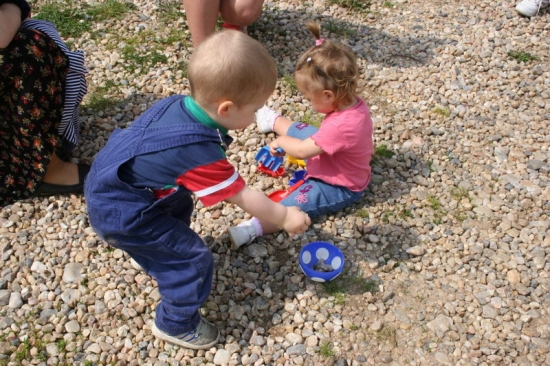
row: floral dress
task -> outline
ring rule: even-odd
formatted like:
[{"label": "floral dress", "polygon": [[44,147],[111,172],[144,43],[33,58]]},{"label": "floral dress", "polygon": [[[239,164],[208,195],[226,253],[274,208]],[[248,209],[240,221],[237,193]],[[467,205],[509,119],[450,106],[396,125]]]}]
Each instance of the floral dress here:
[{"label": "floral dress", "polygon": [[[67,84],[67,75],[70,70],[70,58],[63,49],[66,46],[38,29],[26,28],[22,25],[7,48],[0,49],[0,207],[31,196],[44,177],[53,152],[57,150],[60,156],[66,156],[76,146],[77,138],[73,136],[79,132],[78,105],[86,91],[84,73],[80,72],[77,88],[79,92],[72,92],[70,110],[65,110],[67,106],[67,88],[72,87]],[[52,23],[42,22],[53,29]],[[63,124],[63,132],[59,129]]]}]

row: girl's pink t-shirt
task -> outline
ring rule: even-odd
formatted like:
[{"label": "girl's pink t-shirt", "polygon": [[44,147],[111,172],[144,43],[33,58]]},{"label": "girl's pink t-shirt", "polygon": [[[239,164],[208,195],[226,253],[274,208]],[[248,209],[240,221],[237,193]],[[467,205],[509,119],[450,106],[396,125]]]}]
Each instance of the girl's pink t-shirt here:
[{"label": "girl's pink t-shirt", "polygon": [[325,116],[318,131],[310,137],[325,152],[307,160],[307,176],[319,179],[329,184],[343,186],[358,193],[366,188],[371,178],[371,169],[370,164],[371,158],[374,153],[373,138],[373,125],[367,105],[361,98],[357,97],[358,103],[350,109],[330,113]]}]

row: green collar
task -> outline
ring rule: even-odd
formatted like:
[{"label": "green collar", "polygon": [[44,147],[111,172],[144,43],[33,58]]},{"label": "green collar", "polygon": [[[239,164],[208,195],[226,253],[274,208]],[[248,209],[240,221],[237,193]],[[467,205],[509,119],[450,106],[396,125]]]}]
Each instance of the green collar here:
[{"label": "green collar", "polygon": [[192,97],[189,96],[183,99],[183,101],[185,106],[194,117],[201,123],[206,126],[211,128],[216,129],[223,133],[223,135],[227,135],[228,130],[220,125],[209,116],[196,102]]}]

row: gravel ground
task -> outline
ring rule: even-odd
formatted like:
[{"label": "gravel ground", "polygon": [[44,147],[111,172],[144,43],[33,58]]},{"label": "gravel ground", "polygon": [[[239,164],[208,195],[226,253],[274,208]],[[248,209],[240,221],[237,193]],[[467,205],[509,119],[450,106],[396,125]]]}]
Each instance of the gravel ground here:
[{"label": "gravel ground", "polygon": [[[294,119],[317,121],[308,104],[293,89],[288,77],[298,56],[313,43],[303,22],[314,17],[358,54],[361,70],[360,93],[372,107],[377,151],[371,185],[359,204],[333,216],[319,217],[305,234],[296,240],[284,234],[268,236],[234,252],[224,230],[248,216],[234,206],[221,204],[207,209],[198,204],[194,226],[212,249],[217,262],[212,293],[202,312],[222,330],[220,344],[207,351],[189,351],[155,339],[150,332],[159,295],[154,279],[131,268],[127,255],[104,244],[88,225],[85,200],[82,196],[35,198],[2,208],[0,216],[0,365],[482,365],[550,365],[550,132],[550,18],[547,11],[531,19],[519,17],[512,1],[448,1],[402,0],[371,3],[369,12],[332,5],[328,1],[266,0],[264,14],[248,32],[265,45],[276,59],[282,77],[268,104]],[[88,20],[93,26],[81,36],[68,39],[73,48],[84,49],[90,70],[88,99],[81,113],[84,125],[81,144],[74,157],[90,162],[115,127],[125,127],[154,101],[174,93],[189,93],[184,70],[191,50],[180,1],[134,0],[135,7],[118,19]],[[297,254],[303,244],[316,240],[332,241],[346,256],[346,270],[337,280],[323,285],[305,278],[298,266]],[[275,179],[257,172],[253,154],[273,135],[262,135],[253,127],[237,132],[228,156],[250,184],[268,193],[287,184],[288,177]],[[286,165],[289,173],[297,167]]]}]

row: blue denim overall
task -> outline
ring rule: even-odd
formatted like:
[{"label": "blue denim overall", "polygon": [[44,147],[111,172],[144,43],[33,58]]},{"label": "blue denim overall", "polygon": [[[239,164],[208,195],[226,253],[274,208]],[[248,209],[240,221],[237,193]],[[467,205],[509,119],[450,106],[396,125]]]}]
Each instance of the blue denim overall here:
[{"label": "blue denim overall", "polygon": [[156,308],[156,326],[169,335],[177,335],[193,330],[200,321],[198,310],[207,299],[211,291],[213,272],[213,256],[200,237],[189,227],[194,205],[190,191],[181,186],[177,191],[156,201],[150,189],[135,188],[118,179],[118,168],[127,161],[138,155],[203,141],[215,141],[225,146],[232,142],[228,135],[222,140],[217,130],[198,123],[188,122],[182,116],[182,123],[157,127],[151,124],[159,119],[169,106],[182,101],[183,96],[172,96],[158,102],[145,112],[129,127],[123,130],[118,129],[113,132],[105,148],[100,151],[95,160],[85,182],[85,194],[90,223],[98,235],[112,246],[125,251],[153,277],[157,280],[161,299]]}]

